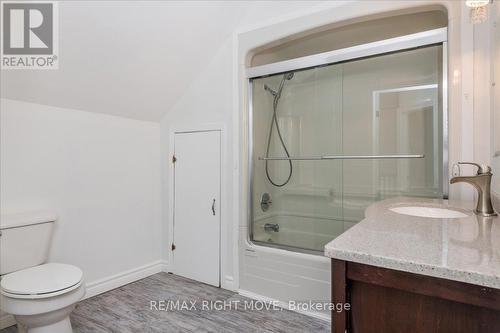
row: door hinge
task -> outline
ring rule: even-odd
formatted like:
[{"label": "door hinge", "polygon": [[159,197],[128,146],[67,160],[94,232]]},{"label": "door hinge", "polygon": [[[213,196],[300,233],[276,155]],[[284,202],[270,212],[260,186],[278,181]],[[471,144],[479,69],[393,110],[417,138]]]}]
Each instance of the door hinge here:
[{"label": "door hinge", "polygon": [[171,245],[171,249],[172,251],[176,249],[175,243],[174,245],[173,242]]},{"label": "door hinge", "polygon": [[175,155],[173,155],[172,158],[172,163],[176,163],[177,159]]}]

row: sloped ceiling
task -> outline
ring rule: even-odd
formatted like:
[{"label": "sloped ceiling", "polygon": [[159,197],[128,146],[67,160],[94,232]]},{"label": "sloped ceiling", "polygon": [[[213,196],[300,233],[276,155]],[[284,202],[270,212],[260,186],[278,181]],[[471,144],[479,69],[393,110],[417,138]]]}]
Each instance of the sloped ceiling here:
[{"label": "sloped ceiling", "polygon": [[224,41],[231,37],[234,30],[240,26],[264,21],[314,6],[319,2],[303,1],[150,1],[61,1],[59,7],[59,25],[60,61],[58,70],[2,70],[1,75],[1,97],[54,106],[108,114],[143,120],[158,121],[171,108],[194,79],[215,54]]}]

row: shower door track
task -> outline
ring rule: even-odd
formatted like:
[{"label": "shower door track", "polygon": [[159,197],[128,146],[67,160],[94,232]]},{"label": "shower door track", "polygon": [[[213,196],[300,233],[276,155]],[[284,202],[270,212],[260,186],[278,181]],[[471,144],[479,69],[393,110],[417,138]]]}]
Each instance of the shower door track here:
[{"label": "shower door track", "polygon": [[[252,67],[246,69],[248,101],[248,173],[249,195],[247,199],[247,208],[248,228],[247,239],[250,244],[308,254],[322,255],[323,251],[313,250],[287,245],[269,243],[253,240],[253,181],[254,177],[253,162],[255,157],[253,151],[253,100],[252,79],[263,77],[276,74],[306,69],[380,55],[435,45],[442,45],[442,71],[440,96],[442,101],[439,109],[442,113],[443,121],[443,167],[442,171],[443,193],[443,199],[448,199],[449,183],[449,160],[448,155],[449,151],[448,126],[448,60],[447,41],[448,27],[435,29],[378,41],[303,57]],[[341,156],[318,156],[310,158],[259,157],[258,160],[285,160],[289,159],[304,160],[315,160],[342,159]],[[374,156],[346,156],[352,159],[369,159],[380,158],[385,159],[390,157]],[[407,157],[396,157],[391,154],[391,158],[421,158],[425,156],[420,155],[404,155]]]}]

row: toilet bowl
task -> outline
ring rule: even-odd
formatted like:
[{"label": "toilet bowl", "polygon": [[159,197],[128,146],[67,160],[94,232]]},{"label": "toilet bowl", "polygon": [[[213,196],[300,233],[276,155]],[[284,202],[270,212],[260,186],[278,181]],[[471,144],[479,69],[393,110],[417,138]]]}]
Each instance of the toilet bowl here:
[{"label": "toilet bowl", "polygon": [[19,332],[36,333],[68,333],[72,332],[69,316],[76,304],[85,295],[85,288],[83,282],[83,272],[75,266],[56,263],[49,263],[10,273],[3,276],[0,285],[0,306],[2,310],[13,315],[18,324]]},{"label": "toilet bowl", "polygon": [[57,263],[47,263],[52,235],[53,225],[57,218],[54,213],[46,211],[33,211],[29,212],[0,216],[0,311],[13,315],[18,325],[18,331],[22,333],[71,333],[72,329],[69,317],[77,302],[83,298],[85,291],[82,272],[79,268],[72,265]]}]

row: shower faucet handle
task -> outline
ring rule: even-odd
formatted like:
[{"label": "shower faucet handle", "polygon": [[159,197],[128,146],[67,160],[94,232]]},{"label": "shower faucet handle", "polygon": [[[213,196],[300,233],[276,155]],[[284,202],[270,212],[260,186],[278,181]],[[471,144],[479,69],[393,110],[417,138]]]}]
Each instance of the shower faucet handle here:
[{"label": "shower faucet handle", "polygon": [[261,198],[261,200],[260,205],[263,212],[266,212],[270,207],[272,203],[271,197],[270,197],[269,193],[264,193]]}]

